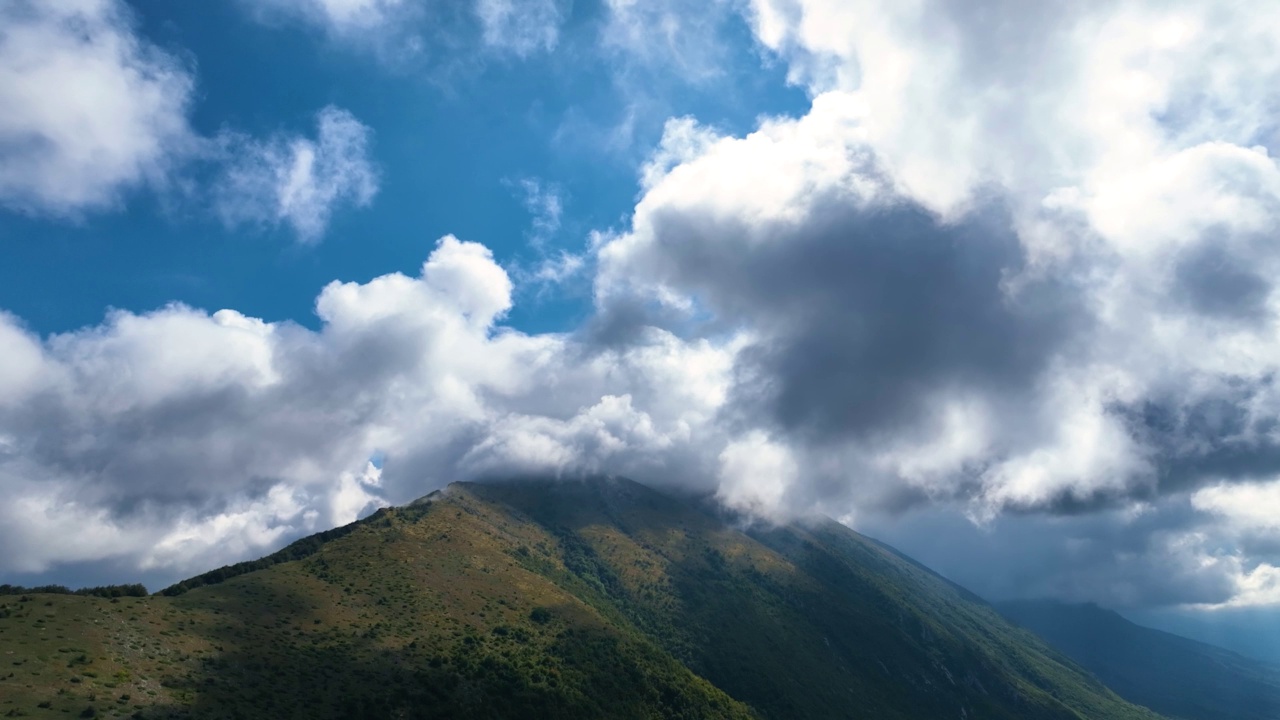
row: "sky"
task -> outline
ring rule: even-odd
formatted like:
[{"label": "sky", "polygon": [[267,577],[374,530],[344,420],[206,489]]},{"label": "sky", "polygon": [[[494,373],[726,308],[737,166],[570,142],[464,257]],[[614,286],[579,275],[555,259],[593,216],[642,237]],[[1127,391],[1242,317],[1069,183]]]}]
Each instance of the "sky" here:
[{"label": "sky", "polygon": [[0,582],[85,584],[142,580],[153,586],[252,556],[463,479],[607,473],[707,494],[766,523],[824,513],[890,543],[986,597],[1092,601],[1152,618],[1274,618],[1280,603],[1280,172],[1280,8],[1253,3],[786,0],[466,0],[229,0],[217,3],[105,0],[18,0],[0,5],[0,486]]}]

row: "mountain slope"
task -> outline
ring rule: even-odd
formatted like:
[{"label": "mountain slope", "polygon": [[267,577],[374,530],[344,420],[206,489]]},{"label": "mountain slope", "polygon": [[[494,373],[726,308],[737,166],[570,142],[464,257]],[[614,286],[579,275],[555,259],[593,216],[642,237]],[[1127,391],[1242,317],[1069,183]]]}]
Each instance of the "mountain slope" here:
[{"label": "mountain slope", "polygon": [[740,531],[704,511],[626,480],[455,485],[407,507],[387,510],[352,526],[296,545],[260,562],[221,569],[148,598],[101,598],[53,595],[0,599],[0,643],[10,676],[0,671],[0,711],[63,717],[68,713],[153,717],[296,717],[941,718],[1151,718],[1149,711],[1129,705],[1032,635],[1005,622],[990,607],[909,560],[836,524]]},{"label": "mountain slope", "polygon": [[1280,717],[1280,669],[1207,644],[1137,625],[1115,613],[1091,604],[1075,605],[1046,601],[1001,602],[997,608],[1010,619],[1040,635],[1096,675],[1122,696],[1170,716],[1187,720],[1273,720]]}]

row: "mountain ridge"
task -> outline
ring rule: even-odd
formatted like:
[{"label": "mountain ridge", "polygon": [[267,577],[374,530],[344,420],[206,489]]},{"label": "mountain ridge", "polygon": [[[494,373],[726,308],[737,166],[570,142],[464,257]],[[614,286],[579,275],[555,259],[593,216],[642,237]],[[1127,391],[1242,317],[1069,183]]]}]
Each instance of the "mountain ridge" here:
[{"label": "mountain ridge", "polygon": [[40,598],[4,609],[0,638],[22,650],[17,677],[0,683],[31,714],[129,710],[150,717],[723,717],[1032,718],[1153,718],[1157,715],[1122,700],[1080,667],[923,566],[830,520],[804,526],[756,526],[740,531],[692,504],[627,479],[458,483],[443,491],[297,543],[260,560],[211,571],[148,598]]}]

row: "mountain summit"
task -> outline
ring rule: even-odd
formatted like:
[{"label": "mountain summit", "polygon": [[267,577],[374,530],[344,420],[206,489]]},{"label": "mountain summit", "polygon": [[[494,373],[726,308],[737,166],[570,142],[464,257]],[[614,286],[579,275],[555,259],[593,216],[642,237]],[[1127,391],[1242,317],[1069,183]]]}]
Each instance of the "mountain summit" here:
[{"label": "mountain summit", "polygon": [[1154,718],[1155,714],[1121,700],[1092,676],[971,594],[898,553],[831,520],[802,525],[736,527],[701,507],[624,479],[456,484],[406,507],[385,509],[357,523],[303,540],[265,559],[212,571],[144,599],[33,595],[0,599],[0,639],[11,676],[0,678],[0,711],[64,717],[66,712],[164,717],[651,718],[1105,719]]}]

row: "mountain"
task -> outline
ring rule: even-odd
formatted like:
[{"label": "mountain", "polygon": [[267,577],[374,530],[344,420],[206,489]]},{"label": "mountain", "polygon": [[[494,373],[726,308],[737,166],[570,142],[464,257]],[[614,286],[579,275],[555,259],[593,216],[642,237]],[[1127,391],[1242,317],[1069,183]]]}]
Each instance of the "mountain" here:
[{"label": "mountain", "polygon": [[824,718],[1137,719],[1157,716],[1122,699],[1031,633],[1006,622],[991,606],[909,559],[832,521],[782,527],[746,527],[707,508],[623,479],[584,481],[456,484],[406,507],[382,510],[365,520],[300,541],[262,560],[221,568],[144,598],[33,594],[0,599],[0,714],[224,718]]},{"label": "mountain", "polygon": [[1280,667],[1253,660],[1224,649],[1135,624],[1116,613],[1092,604],[1075,605],[1049,601],[1002,602],[996,606],[1006,617],[1040,635],[1088,670],[1126,699],[1182,720],[1274,720],[1280,717]]},{"label": "mountain", "polygon": [[1277,607],[1259,606],[1253,607],[1221,608],[1208,613],[1172,608],[1150,609],[1126,612],[1124,616],[1137,624],[1226,649],[1256,660],[1280,667],[1280,611]]}]

